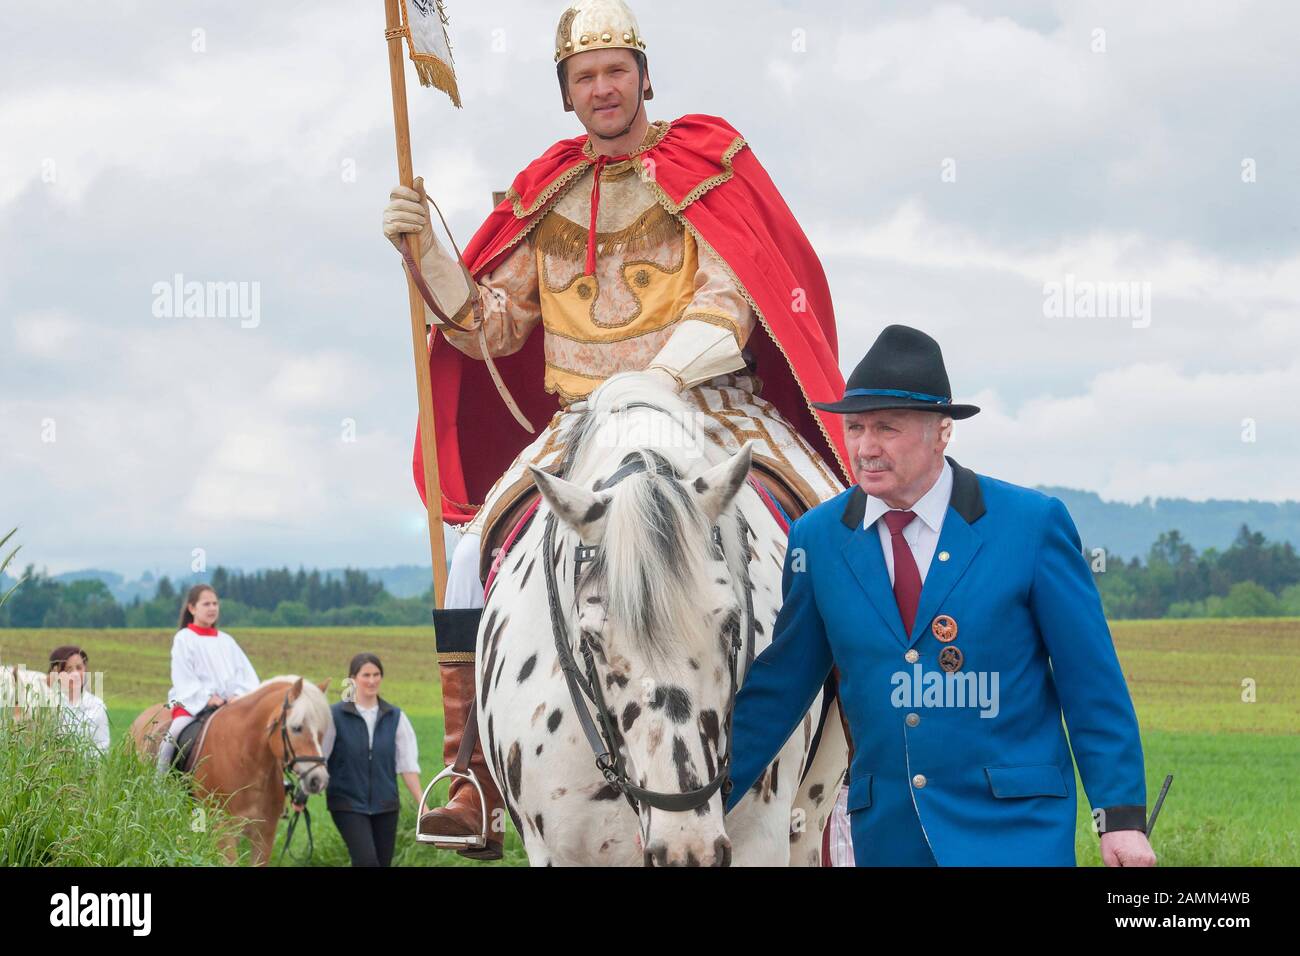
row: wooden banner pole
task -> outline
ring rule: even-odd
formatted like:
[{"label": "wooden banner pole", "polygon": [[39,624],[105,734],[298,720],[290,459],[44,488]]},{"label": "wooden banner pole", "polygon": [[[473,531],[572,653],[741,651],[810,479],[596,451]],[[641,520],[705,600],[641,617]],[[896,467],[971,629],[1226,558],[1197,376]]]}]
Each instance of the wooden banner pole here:
[{"label": "wooden banner pole", "polygon": [[[428,526],[433,572],[433,591],[435,608],[442,608],[445,598],[447,571],[442,516],[442,505],[429,366],[428,344],[425,320],[425,307],[415,283],[407,274],[411,328],[419,406],[419,418]],[[399,179],[401,185],[412,188],[414,182],[405,76],[405,69],[399,0],[385,0],[386,27]],[[417,234],[408,235],[414,260],[420,262],[421,252]]]}]

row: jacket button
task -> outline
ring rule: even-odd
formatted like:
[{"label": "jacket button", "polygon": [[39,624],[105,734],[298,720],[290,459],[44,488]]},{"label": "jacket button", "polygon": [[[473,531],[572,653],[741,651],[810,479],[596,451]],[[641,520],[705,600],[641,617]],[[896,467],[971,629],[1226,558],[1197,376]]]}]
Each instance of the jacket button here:
[{"label": "jacket button", "polygon": [[919,715],[915,713],[909,713],[906,717],[906,724],[910,727],[915,727],[919,725],[920,721]]},{"label": "jacket button", "polygon": [[916,663],[919,659],[919,652],[914,648],[907,650],[905,656],[905,660],[909,663]]},{"label": "jacket button", "polygon": [[926,786],[927,780],[923,774],[916,774],[912,779],[912,783],[915,789],[922,789]]}]

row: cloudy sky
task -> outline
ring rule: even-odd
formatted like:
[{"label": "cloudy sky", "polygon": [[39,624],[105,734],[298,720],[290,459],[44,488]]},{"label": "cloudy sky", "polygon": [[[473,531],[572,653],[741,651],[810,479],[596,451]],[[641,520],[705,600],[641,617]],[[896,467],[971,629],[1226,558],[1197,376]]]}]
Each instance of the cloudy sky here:
[{"label": "cloudy sky", "polygon": [[[1065,484],[1129,502],[1148,496],[1300,498],[1300,161],[1299,7],[1292,2],[1019,0],[1001,2],[653,0],[639,10],[656,92],[651,119],[701,112],[724,116],[749,139],[827,265],[846,375],[886,323],[923,327],[942,342],[957,397],[986,409],[959,427],[952,454],[977,470],[1023,484]],[[380,212],[396,176],[381,1],[255,2],[4,2],[0,52],[0,529],[21,523],[25,557],[50,568],[183,569],[200,547],[210,563],[245,566],[428,563],[421,510],[409,476],[415,405],[405,287],[396,255],[380,233]],[[464,241],[520,167],[554,141],[580,131],[559,105],[550,55],[559,1],[449,2],[464,111],[435,92],[411,89],[415,164]],[[156,287],[177,277],[257,288],[257,318],[160,316]],[[1134,290],[1127,307],[1051,308],[1053,288]]]}]

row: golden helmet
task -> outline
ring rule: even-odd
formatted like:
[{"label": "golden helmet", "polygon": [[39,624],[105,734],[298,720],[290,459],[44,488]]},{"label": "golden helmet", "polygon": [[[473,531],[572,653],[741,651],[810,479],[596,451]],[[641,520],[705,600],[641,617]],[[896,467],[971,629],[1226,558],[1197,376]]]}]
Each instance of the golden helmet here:
[{"label": "golden helmet", "polygon": [[[554,55],[566,111],[573,111],[564,90],[564,61],[575,54],[604,49],[628,49],[634,52],[644,68],[646,62],[644,42],[636,18],[624,0],[573,0],[561,16],[557,30]],[[645,100],[653,99],[653,89],[649,88],[644,95]]]}]

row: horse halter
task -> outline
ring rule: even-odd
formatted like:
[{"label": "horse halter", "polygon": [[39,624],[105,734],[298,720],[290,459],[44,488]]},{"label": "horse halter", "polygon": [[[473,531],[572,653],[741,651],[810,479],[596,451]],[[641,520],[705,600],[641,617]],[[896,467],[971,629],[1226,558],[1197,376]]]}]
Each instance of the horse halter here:
[{"label": "horse halter", "polygon": [[[317,765],[323,765],[328,762],[324,755],[308,756],[298,756],[294,750],[288,730],[287,716],[290,705],[289,691],[286,691],[280,717],[277,722],[280,728],[283,753],[283,762],[282,769],[286,775],[295,775],[301,778],[304,772],[297,769],[297,764],[302,763]],[[268,732],[268,737],[275,731],[274,723]],[[314,767],[309,769],[305,772],[309,774]]]},{"label": "horse halter", "polygon": [[[570,646],[567,625],[558,592],[554,561],[543,560],[550,615],[557,654],[578,720],[594,754],[596,766],[611,787],[622,794],[635,812],[640,813],[640,804],[668,812],[687,812],[704,806],[720,788],[725,800],[731,789],[729,775],[732,741],[732,722],[738,685],[737,662],[742,643],[739,626],[732,631],[728,656],[730,686],[725,720],[726,748],[720,756],[717,774],[704,786],[678,794],[649,790],[632,783],[623,752],[625,741],[616,719],[606,703],[591,646],[586,636],[580,634],[579,645],[584,661],[585,674],[580,671]],[[744,581],[747,628],[745,673],[753,663],[755,631],[750,578],[746,559]],[[638,456],[625,461],[612,475],[597,484],[596,491],[610,488],[631,474],[647,471],[644,459]],[[581,565],[594,559],[600,546],[578,544],[575,549],[574,588],[579,586]],[[557,520],[554,512],[547,513],[543,539],[543,555],[553,555]],[[742,513],[737,508],[741,553],[747,556],[749,528]],[[725,561],[720,530],[716,524],[711,533],[718,557]],[[657,474],[675,474],[667,463],[655,463]],[[595,708],[594,721],[587,704],[588,699]],[[627,407],[646,403],[628,403]]]}]

